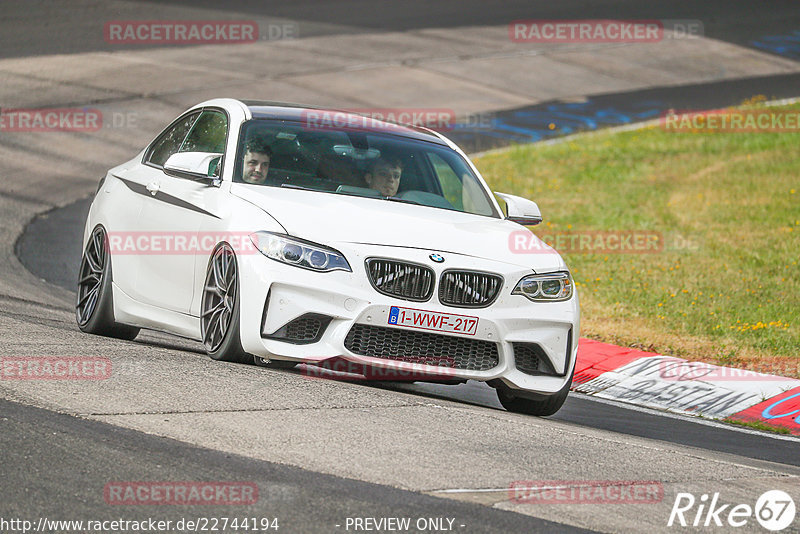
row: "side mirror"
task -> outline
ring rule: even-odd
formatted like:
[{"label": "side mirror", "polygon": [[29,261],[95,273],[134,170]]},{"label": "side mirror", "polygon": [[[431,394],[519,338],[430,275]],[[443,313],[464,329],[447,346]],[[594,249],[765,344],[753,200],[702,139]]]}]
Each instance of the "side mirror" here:
[{"label": "side mirror", "polygon": [[211,185],[219,186],[221,182],[220,178],[222,159],[222,154],[218,153],[198,152],[179,152],[170,156],[164,164],[164,172],[171,176],[197,181]]},{"label": "side mirror", "polygon": [[543,219],[538,205],[534,202],[518,196],[502,193],[496,193],[494,194],[506,203],[507,209],[506,219],[525,226],[532,226],[541,223]]}]

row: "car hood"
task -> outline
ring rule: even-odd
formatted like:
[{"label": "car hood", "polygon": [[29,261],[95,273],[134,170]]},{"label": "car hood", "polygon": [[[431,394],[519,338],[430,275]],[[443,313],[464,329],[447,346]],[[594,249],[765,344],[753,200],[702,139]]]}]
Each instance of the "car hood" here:
[{"label": "car hood", "polygon": [[[540,272],[548,272],[566,269],[565,264],[559,255],[522,226],[506,220],[411,204],[336,194],[292,189],[241,184],[232,184],[231,193],[263,209],[279,222],[291,235],[336,248],[337,243],[352,243],[413,248],[467,255],[506,263]],[[525,252],[514,250],[520,236],[524,236]]]}]

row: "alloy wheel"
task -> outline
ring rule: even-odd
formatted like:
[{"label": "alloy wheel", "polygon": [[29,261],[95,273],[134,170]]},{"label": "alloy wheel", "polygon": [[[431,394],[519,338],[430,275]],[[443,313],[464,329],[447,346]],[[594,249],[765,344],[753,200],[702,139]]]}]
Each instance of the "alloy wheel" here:
[{"label": "alloy wheel", "polygon": [[105,272],[105,267],[107,255],[105,232],[102,227],[98,227],[92,233],[83,256],[79,273],[78,296],[76,307],[77,320],[80,326],[86,325],[96,311]]},{"label": "alloy wheel", "polygon": [[208,270],[203,292],[201,322],[203,342],[208,352],[213,353],[220,347],[231,325],[236,297],[237,285],[237,272],[235,256],[231,248],[226,245],[221,245],[215,252]]}]

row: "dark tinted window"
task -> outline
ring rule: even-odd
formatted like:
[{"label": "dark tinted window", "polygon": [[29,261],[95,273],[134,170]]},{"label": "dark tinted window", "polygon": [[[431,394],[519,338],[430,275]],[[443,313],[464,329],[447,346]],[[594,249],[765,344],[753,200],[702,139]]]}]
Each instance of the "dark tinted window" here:
[{"label": "dark tinted window", "polygon": [[[260,119],[247,121],[243,127],[233,180],[263,186],[300,188],[330,193],[360,196],[378,199],[404,200],[416,204],[488,216],[497,216],[486,190],[464,159],[455,151],[446,146],[405,138],[381,131],[342,130],[326,127],[311,127],[306,124]],[[253,146],[270,156],[265,178],[257,180],[245,174],[248,170],[246,159]]]},{"label": "dark tinted window", "polygon": [[199,111],[182,118],[165,131],[153,144],[145,161],[158,166],[163,166],[164,162],[173,154],[179,150],[183,142],[195,121],[199,115]]},{"label": "dark tinted window", "polygon": [[190,133],[178,152],[207,152],[222,153],[224,152],[227,129],[227,120],[223,113],[216,111],[204,111],[194,125]]}]

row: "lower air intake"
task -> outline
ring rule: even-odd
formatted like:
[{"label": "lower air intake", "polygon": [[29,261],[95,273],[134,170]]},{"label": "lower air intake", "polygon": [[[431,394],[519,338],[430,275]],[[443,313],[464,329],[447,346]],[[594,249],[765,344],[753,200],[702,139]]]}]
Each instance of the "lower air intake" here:
[{"label": "lower air intake", "polygon": [[345,340],[345,347],[352,352],[359,355],[406,362],[434,365],[466,370],[483,371],[496,367],[499,363],[499,353],[496,343],[473,339],[369,325],[355,324],[349,332]]},{"label": "lower air intake", "polygon": [[287,323],[271,334],[266,335],[263,337],[299,344],[304,344],[316,342],[321,338],[331,319],[331,317],[323,315],[310,313],[311,314],[305,314]]},{"label": "lower air intake", "polygon": [[530,343],[512,343],[514,357],[517,369],[522,372],[531,375],[557,375],[544,351],[538,344]]}]

